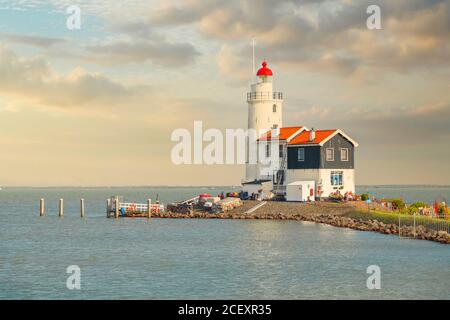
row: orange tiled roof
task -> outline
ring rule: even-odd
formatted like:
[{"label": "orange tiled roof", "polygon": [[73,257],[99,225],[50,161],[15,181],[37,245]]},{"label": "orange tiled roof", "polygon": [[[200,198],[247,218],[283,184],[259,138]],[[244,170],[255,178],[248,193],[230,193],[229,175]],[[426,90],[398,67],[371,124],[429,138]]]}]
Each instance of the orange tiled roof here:
[{"label": "orange tiled roof", "polygon": [[289,145],[302,145],[319,144],[324,140],[337,131],[336,129],[331,129],[333,130],[316,130],[315,133],[315,139],[312,141],[310,141],[310,131],[308,130],[303,131],[289,142]]},{"label": "orange tiled roof", "polygon": [[[279,139],[280,140],[286,140],[299,130],[303,128],[303,126],[298,126],[296,127],[286,127],[280,128]],[[262,141],[266,141],[271,140],[271,131],[267,131],[259,140]]]}]

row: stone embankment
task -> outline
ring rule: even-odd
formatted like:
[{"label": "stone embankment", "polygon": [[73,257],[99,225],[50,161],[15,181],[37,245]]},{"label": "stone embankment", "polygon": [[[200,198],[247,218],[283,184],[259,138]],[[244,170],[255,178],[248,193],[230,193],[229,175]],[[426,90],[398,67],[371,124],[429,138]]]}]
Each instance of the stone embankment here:
[{"label": "stone embankment", "polygon": [[[239,207],[227,212],[215,214],[196,210],[192,213],[185,214],[168,212],[160,213],[151,216],[161,218],[185,218],[216,219],[254,219],[277,220],[285,220],[306,221],[326,224],[338,227],[349,228],[361,231],[369,231],[387,234],[398,235],[399,231],[398,225],[394,224],[389,224],[376,220],[370,220],[346,217],[345,214],[355,211],[355,207],[348,204],[326,203],[307,204],[301,203],[277,202],[269,202],[265,205],[251,213],[245,213],[260,202],[254,201],[245,201],[243,206]],[[419,225],[415,229],[411,226],[402,226],[400,232],[400,236],[450,244],[450,234],[444,231],[437,231],[431,230]]]}]

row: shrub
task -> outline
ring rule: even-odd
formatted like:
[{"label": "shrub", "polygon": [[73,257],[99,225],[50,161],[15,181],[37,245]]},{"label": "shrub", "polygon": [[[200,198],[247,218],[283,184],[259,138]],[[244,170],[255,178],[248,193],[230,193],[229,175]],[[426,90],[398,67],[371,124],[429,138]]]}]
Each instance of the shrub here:
[{"label": "shrub", "polygon": [[368,200],[369,199],[369,195],[366,193],[365,193],[361,195],[361,200],[364,201]]},{"label": "shrub", "polygon": [[422,202],[414,202],[416,203],[412,203],[409,207],[408,205],[407,212],[408,214],[412,214],[417,213],[419,212],[419,208],[426,208],[430,206],[426,203]]},{"label": "shrub", "polygon": [[409,206],[409,207],[402,210],[402,214],[403,213],[407,214],[412,215],[419,212],[419,209],[418,208],[413,206]]},{"label": "shrub", "polygon": [[439,214],[447,214],[449,212],[448,207],[444,206],[443,204],[439,204]]},{"label": "shrub", "polygon": [[411,211],[410,208],[402,208],[404,209],[400,209],[399,212],[400,214],[405,215],[410,215],[414,214],[414,211]]},{"label": "shrub", "polygon": [[409,206],[412,207],[419,208],[421,207],[426,208],[430,206],[426,203],[422,202],[416,202],[414,203],[413,203]]},{"label": "shrub", "polygon": [[392,204],[392,208],[395,210],[403,210],[405,208],[405,204],[403,200],[401,199],[388,199],[385,201],[393,203]]}]

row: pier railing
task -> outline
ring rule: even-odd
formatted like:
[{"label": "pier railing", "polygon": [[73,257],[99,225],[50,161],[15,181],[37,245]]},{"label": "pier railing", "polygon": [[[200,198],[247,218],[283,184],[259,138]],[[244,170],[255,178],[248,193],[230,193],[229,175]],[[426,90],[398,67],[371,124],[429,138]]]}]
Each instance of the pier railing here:
[{"label": "pier railing", "polygon": [[122,197],[114,196],[106,200],[106,209],[107,217],[110,218],[112,217],[117,218],[120,216],[129,217],[136,217],[146,215],[149,219],[153,213],[157,213],[164,212],[165,208],[163,204],[158,203],[152,203],[150,198],[145,205],[145,203],[125,202]]},{"label": "pier railing", "polygon": [[[130,203],[127,202],[123,203],[119,203],[119,210],[123,208],[125,212],[140,213],[144,213],[148,212],[148,204]],[[152,212],[159,212],[161,208],[161,204],[152,204],[151,203],[150,208]]]},{"label": "pier railing", "polygon": [[432,216],[425,215],[415,214],[408,216],[403,215],[399,214],[399,218],[398,223],[400,232],[399,233],[399,237],[411,237],[410,231],[412,227],[412,237],[415,237],[420,228],[424,228],[427,230],[438,231],[444,231],[450,234],[450,214],[446,213],[439,213]]}]

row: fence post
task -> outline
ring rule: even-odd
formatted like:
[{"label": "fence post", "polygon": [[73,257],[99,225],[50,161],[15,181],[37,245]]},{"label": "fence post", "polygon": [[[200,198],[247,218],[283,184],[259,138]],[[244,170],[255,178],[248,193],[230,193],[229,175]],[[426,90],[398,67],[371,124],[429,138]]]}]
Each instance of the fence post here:
[{"label": "fence post", "polygon": [[400,211],[398,214],[398,230],[399,238],[401,238],[401,224]]},{"label": "fence post", "polygon": [[44,216],[45,212],[45,200],[46,199],[42,198],[40,200],[40,215],[41,217]]},{"label": "fence post", "polygon": [[148,199],[147,203],[148,205],[148,213],[147,211],[148,216],[146,217],[151,218],[151,199]]},{"label": "fence post", "polygon": [[119,216],[119,200],[117,196],[116,195],[114,202],[115,200],[115,218],[118,218]]},{"label": "fence post", "polygon": [[64,215],[64,200],[61,198],[59,201],[59,217],[63,217]]},{"label": "fence post", "polygon": [[80,201],[80,217],[83,218],[85,214],[85,203],[83,197]]},{"label": "fence post", "polygon": [[413,217],[414,221],[413,228],[414,239],[416,236],[416,214],[414,211]]}]

